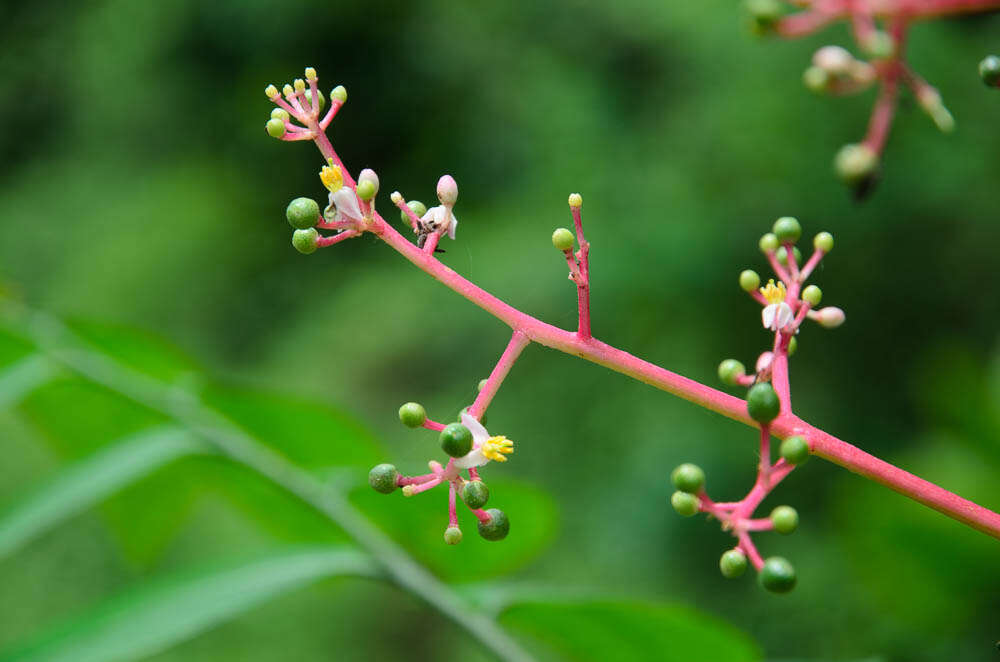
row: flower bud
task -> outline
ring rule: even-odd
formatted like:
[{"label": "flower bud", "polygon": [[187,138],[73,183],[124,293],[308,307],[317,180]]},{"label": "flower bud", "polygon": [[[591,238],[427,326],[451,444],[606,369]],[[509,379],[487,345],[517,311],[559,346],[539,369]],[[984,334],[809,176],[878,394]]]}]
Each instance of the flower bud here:
[{"label": "flower bud", "polygon": [[294,96],[294,90],[292,86],[288,84],[285,84],[282,89],[282,93],[286,98],[290,98]]},{"label": "flower bud", "polygon": [[305,81],[301,79],[295,79],[293,82],[293,87],[296,92],[300,92],[305,91],[306,87]]},{"label": "flower bud", "polygon": [[565,228],[557,228],[552,235],[552,243],[555,248],[560,251],[571,251],[574,245],[574,236],[572,232]]},{"label": "flower bud", "polygon": [[747,292],[754,292],[760,285],[760,276],[756,271],[747,269],[741,272],[739,276],[739,284],[742,289]]},{"label": "flower bud", "polygon": [[400,421],[406,426],[410,428],[418,428],[422,426],[426,420],[426,412],[423,406],[418,403],[410,402],[400,406],[398,413]]},{"label": "flower bud", "polygon": [[315,200],[305,197],[300,197],[291,201],[286,209],[286,217],[289,223],[293,228],[300,229],[306,229],[315,226],[319,219],[319,205]]},{"label": "flower bud", "polygon": [[761,586],[770,592],[779,593],[787,593],[795,587],[797,579],[794,568],[788,560],[782,557],[775,556],[767,559],[760,571],[758,577]]},{"label": "flower bud", "polygon": [[834,166],[836,173],[841,180],[848,184],[858,184],[874,174],[879,162],[879,157],[871,148],[863,144],[849,144],[842,147],[838,152],[834,161]]},{"label": "flower bud", "polygon": [[368,478],[370,486],[378,492],[385,494],[389,494],[395,490],[397,486],[398,470],[391,464],[379,464],[371,469]]},{"label": "flower bud", "polygon": [[292,241],[294,248],[302,254],[310,254],[316,251],[318,247],[319,232],[314,228],[311,227],[307,229],[298,229],[294,231]]},{"label": "flower bud", "polygon": [[582,197],[579,193],[574,193],[569,196],[568,201],[569,206],[577,208],[581,207],[583,202]]},{"label": "flower bud", "polygon": [[317,73],[315,68],[311,67],[306,67],[304,73],[306,79],[310,82],[317,79]]},{"label": "flower bud", "polygon": [[778,248],[779,244],[777,237],[772,233],[767,233],[760,238],[759,243],[759,247],[762,252],[766,253],[770,251],[773,251]]},{"label": "flower bud", "polygon": [[442,430],[439,437],[442,448],[446,454],[452,457],[462,457],[471,451],[473,442],[471,431],[466,427],[459,423],[451,423]]},{"label": "flower bud", "polygon": [[801,237],[801,226],[797,218],[785,216],[776,220],[773,226],[772,231],[780,243],[794,243]]},{"label": "flower bud", "polygon": [[705,482],[705,475],[702,469],[696,465],[689,463],[685,463],[676,467],[671,474],[671,481],[679,491],[695,494],[702,488]]},{"label": "flower bud", "polygon": [[273,99],[279,96],[279,92],[277,88],[273,84],[269,84],[265,89],[265,94],[269,99]]},{"label": "flower bud", "polygon": [[[427,212],[426,206],[420,201],[413,200],[407,202],[407,205],[415,215],[419,218],[423,217]],[[410,218],[404,210],[400,211],[402,223],[408,226],[412,226]]]},{"label": "flower bud", "polygon": [[284,122],[281,119],[273,118],[267,121],[265,125],[266,132],[272,137],[278,139],[282,138],[285,134],[286,131]]},{"label": "flower bud", "polygon": [[830,76],[826,70],[820,67],[814,66],[809,66],[803,73],[802,80],[806,88],[811,91],[818,94],[824,93],[828,90],[830,81]]},{"label": "flower bud", "polygon": [[722,361],[718,367],[718,377],[723,383],[731,386],[738,384],[740,378],[745,375],[745,367],[739,360],[729,358]]},{"label": "flower bud", "polygon": [[482,379],[478,382],[477,387],[477,392],[480,392],[486,385],[488,380],[486,379]]},{"label": "flower bud", "polygon": [[782,534],[790,534],[797,528],[799,521],[799,517],[795,509],[786,505],[782,505],[773,509],[770,516],[775,531]]},{"label": "flower bud", "polygon": [[689,517],[695,515],[699,510],[699,501],[697,497],[689,493],[682,491],[675,491],[671,497],[671,504],[675,511],[682,516]]},{"label": "flower bud", "polygon": [[456,203],[458,195],[458,190],[457,183],[451,175],[444,175],[439,180],[437,184],[437,196],[442,205],[448,206],[452,206]]},{"label": "flower bud", "polygon": [[980,62],[978,68],[979,74],[985,85],[992,87],[1000,87],[1000,57],[993,55],[989,55]]},{"label": "flower bud", "polygon": [[462,540],[463,536],[461,530],[457,527],[449,527],[445,530],[444,537],[444,541],[449,545],[458,545]]},{"label": "flower bud", "polygon": [[780,412],[780,402],[777,394],[770,382],[762,382],[756,384],[749,389],[747,399],[747,408],[749,416],[760,423],[767,424],[777,417]]},{"label": "flower bud", "polygon": [[357,195],[363,200],[368,201],[375,197],[379,188],[379,178],[373,170],[366,168],[359,173],[357,188]]},{"label": "flower bud", "polygon": [[485,522],[480,521],[478,525],[478,529],[480,536],[489,541],[496,541],[501,540],[507,536],[509,532],[509,521],[505,513],[498,509],[490,509],[485,512],[489,515],[489,519]]},{"label": "flower bud", "polygon": [[759,373],[769,368],[773,359],[773,353],[770,351],[764,351],[758,358],[755,365],[755,371]]},{"label": "flower bud", "polygon": [[345,87],[341,85],[334,87],[330,94],[332,99],[336,99],[338,101],[342,104],[346,102],[347,98],[347,92]]},{"label": "flower bud", "polygon": [[813,243],[816,250],[821,251],[828,254],[832,249],[834,245],[834,240],[833,235],[828,232],[819,232],[814,238]]},{"label": "flower bud", "polygon": [[290,116],[288,112],[282,108],[274,108],[271,112],[270,117],[273,119],[277,119],[281,120],[285,122],[290,120]]},{"label": "flower bud", "polygon": [[801,295],[801,299],[809,303],[814,308],[819,305],[822,298],[822,293],[821,289],[814,285],[810,285],[803,289]]},{"label": "flower bud", "polygon": [[949,133],[954,130],[955,123],[953,117],[943,103],[940,94],[932,87],[925,85],[919,88],[916,95],[918,102],[923,110],[928,114],[939,130],[945,133]]},{"label": "flower bud", "polygon": [[890,57],[895,53],[895,45],[891,36],[883,30],[875,30],[867,35],[860,42],[860,46],[871,58],[882,59]]},{"label": "flower bud", "polygon": [[833,307],[826,307],[818,310],[815,319],[825,328],[831,329],[839,327],[845,320],[845,312],[839,308]]},{"label": "flower bud", "polygon": [[462,487],[460,492],[460,496],[463,501],[469,508],[476,509],[482,508],[487,502],[489,498],[489,489],[481,480],[474,480],[465,483]]},{"label": "flower bud", "polygon": [[849,74],[856,59],[844,48],[837,46],[829,45],[818,49],[814,54],[812,59],[814,66],[818,67],[833,76],[844,76]]},{"label": "flower bud", "polygon": [[720,559],[720,570],[723,576],[730,579],[739,577],[743,575],[747,569],[748,563],[746,555],[740,549],[732,549],[725,552]]},{"label": "flower bud", "polygon": [[795,465],[801,464],[809,458],[810,450],[809,445],[802,436],[791,436],[782,441],[779,452],[781,457],[790,464]]}]

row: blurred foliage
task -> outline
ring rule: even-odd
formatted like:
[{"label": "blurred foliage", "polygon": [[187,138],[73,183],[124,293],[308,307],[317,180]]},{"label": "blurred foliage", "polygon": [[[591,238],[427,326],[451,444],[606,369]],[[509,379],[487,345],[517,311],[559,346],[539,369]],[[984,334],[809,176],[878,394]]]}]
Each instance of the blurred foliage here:
[{"label": "blurred foliage", "polygon": [[[315,65],[325,88],[342,82],[351,96],[330,134],[350,168],[375,167],[385,190],[429,201],[441,172],[458,178],[461,232],[443,260],[498,296],[554,324],[574,324],[575,297],[547,237],[567,221],[566,194],[581,191],[591,249],[596,336],[710,384],[718,361],[732,355],[749,364],[768,341],[735,278],[742,267],[764,268],[755,240],[779,214],[798,215],[808,235],[829,229],[838,244],[815,278],[829,303],[846,309],[849,322],[835,333],[806,328],[791,370],[799,414],[861,447],[997,510],[1000,506],[1000,363],[995,182],[1000,178],[999,98],[981,86],[975,64],[994,47],[1000,16],[920,23],[910,31],[910,61],[939,89],[959,124],[954,136],[940,136],[913,103],[904,103],[888,146],[883,180],[869,201],[856,205],[831,175],[830,154],[863,133],[872,97],[829,99],[809,96],[798,80],[815,47],[849,41],[841,27],[794,43],[753,39],[735,2],[502,3],[485,6],[440,1],[343,4],[274,1],[134,3],[120,0],[77,4],[34,2],[8,7],[0,31],[0,150],[0,273],[8,289],[61,316],[103,321],[75,329],[143,373],[193,392],[292,459],[348,487],[364,482],[362,466],[386,459],[415,474],[437,453],[432,434],[401,429],[394,414],[401,401],[418,400],[442,420],[469,403],[507,341],[505,329],[368,238],[305,258],[292,251],[282,210],[292,196],[320,196],[318,153],[308,144],[278,144],[262,132],[269,106],[261,91]],[[751,482],[755,460],[753,432],[646,387],[557,353],[529,347],[491,408],[489,426],[519,443],[514,460],[486,475],[514,525],[505,552],[468,535],[459,550],[440,545],[439,492],[402,503],[359,491],[355,501],[433,570],[458,581],[499,574],[549,586],[583,586],[637,599],[689,604],[747,631],[773,660],[993,660],[1000,605],[994,541],[826,463],[811,461],[762,506],[791,502],[804,520],[795,536],[761,540],[762,552],[787,555],[799,570],[799,588],[784,599],[718,576],[717,557],[731,543],[712,526],[675,517],[666,507],[668,470],[683,460],[704,466],[713,496],[735,498]],[[210,455],[181,458],[1,560],[0,646],[17,641],[149,578],[239,551],[263,553],[281,544],[343,544],[344,535],[263,480]],[[443,650],[486,660],[456,629],[413,598],[364,580],[340,579],[294,590],[153,660],[379,659],[435,659]],[[0,413],[0,503],[12,503],[40,479],[163,421],[163,417],[66,373]],[[574,655],[573,626],[583,616],[524,613],[535,638],[558,653]],[[11,366],[31,348],[3,337],[0,365]],[[179,353],[155,340],[162,334],[185,349]],[[119,324],[151,332],[115,334]]]}]

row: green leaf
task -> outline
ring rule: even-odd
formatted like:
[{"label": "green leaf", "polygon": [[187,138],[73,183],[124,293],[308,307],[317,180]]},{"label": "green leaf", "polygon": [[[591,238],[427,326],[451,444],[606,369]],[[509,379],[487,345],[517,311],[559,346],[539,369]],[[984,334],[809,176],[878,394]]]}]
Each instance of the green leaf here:
[{"label": "green leaf", "polygon": [[4,368],[0,375],[0,408],[16,405],[27,395],[50,380],[59,373],[58,368],[49,360],[39,354],[33,354],[23,358]]},{"label": "green leaf", "polygon": [[509,536],[502,541],[490,542],[478,536],[476,518],[459,499],[459,522],[464,534],[463,542],[453,546],[443,543],[443,533],[448,524],[448,488],[444,485],[406,499],[399,490],[387,495],[379,494],[366,485],[352,493],[351,501],[369,518],[439,576],[452,581],[473,581],[499,576],[516,570],[537,557],[554,539],[557,527],[557,511],[554,501],[545,491],[530,485],[483,475],[491,491],[487,508],[499,508],[507,514],[511,524]]},{"label": "green leaf", "polygon": [[149,656],[189,639],[274,597],[331,576],[377,576],[377,568],[364,554],[350,549],[334,547],[283,549],[255,559],[232,561],[160,578],[109,600],[87,613],[52,630],[25,647],[0,655],[0,662],[122,662]]},{"label": "green leaf", "polygon": [[540,644],[540,650],[556,653],[556,658],[581,662],[615,660],[641,660],[651,662],[751,662],[761,659],[760,649],[747,635],[722,621],[688,607],[639,601],[585,600],[535,601],[514,604],[501,614],[500,623]]},{"label": "green leaf", "polygon": [[105,448],[88,458],[69,466],[25,495],[0,516],[0,557],[10,554],[28,541],[65,520],[85,510],[129,484],[182,456],[205,451],[206,447],[195,439],[191,434],[177,428],[165,427],[143,432]]},{"label": "green leaf", "polygon": [[114,357],[116,361],[146,376],[155,378],[169,383],[186,379],[193,374],[201,372],[199,365],[190,357],[170,341],[154,333],[137,328],[86,320],[75,320],[66,323],[70,330],[96,350]]}]

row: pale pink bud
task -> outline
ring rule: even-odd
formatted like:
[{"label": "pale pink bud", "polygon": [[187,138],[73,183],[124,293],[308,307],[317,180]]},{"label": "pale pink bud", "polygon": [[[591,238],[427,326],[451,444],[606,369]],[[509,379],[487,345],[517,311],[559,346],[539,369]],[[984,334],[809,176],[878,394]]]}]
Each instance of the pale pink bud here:
[{"label": "pale pink bud", "polygon": [[757,373],[763,372],[769,368],[773,359],[773,352],[767,351],[761,354],[757,360],[755,368]]},{"label": "pale pink bud", "polygon": [[437,184],[437,196],[442,205],[449,206],[453,206],[457,200],[458,194],[458,189],[457,184],[453,177],[449,175],[444,175],[439,180]]},{"label": "pale pink bud", "polygon": [[832,329],[838,327],[844,323],[846,317],[844,311],[836,307],[826,307],[817,311],[817,320],[823,327]]},{"label": "pale pink bud", "polygon": [[844,48],[837,46],[825,46],[816,51],[813,57],[813,64],[833,75],[844,75],[849,72],[855,60],[853,56]]}]

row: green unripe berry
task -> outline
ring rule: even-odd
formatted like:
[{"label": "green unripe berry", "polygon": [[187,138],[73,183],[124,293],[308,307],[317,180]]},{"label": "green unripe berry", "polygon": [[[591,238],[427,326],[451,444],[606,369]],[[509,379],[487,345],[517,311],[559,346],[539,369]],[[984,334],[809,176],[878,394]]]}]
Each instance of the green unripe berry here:
[{"label": "green unripe berry", "polygon": [[295,249],[303,254],[310,254],[316,251],[318,247],[319,232],[314,228],[295,230],[293,234],[292,243]]},{"label": "green unripe berry", "polygon": [[814,247],[817,250],[827,253],[831,251],[834,245],[834,240],[833,235],[828,232],[820,232],[815,236],[813,241]]},{"label": "green unripe berry", "polygon": [[751,292],[757,289],[760,284],[760,276],[756,271],[747,269],[741,272],[739,276],[739,284],[742,289],[747,292]]},{"label": "green unripe berry", "polygon": [[361,200],[368,201],[375,197],[377,190],[375,184],[369,180],[358,182],[356,190],[358,196]]},{"label": "green unripe berry", "polygon": [[552,241],[553,245],[557,250],[564,251],[572,250],[574,243],[574,237],[571,231],[565,228],[557,228],[552,235]]},{"label": "green unripe berry", "polygon": [[452,457],[462,457],[471,451],[473,442],[471,430],[459,423],[452,423],[444,427],[440,434],[440,440],[442,448],[446,454]]},{"label": "green unripe berry", "polygon": [[773,509],[770,516],[775,531],[782,534],[791,534],[797,527],[799,522],[799,518],[796,510],[790,506],[782,505]]},{"label": "green unripe berry", "polygon": [[828,87],[830,76],[826,70],[817,66],[809,66],[803,73],[803,82],[807,89],[817,94],[825,92]]},{"label": "green unripe berry", "polygon": [[377,465],[370,470],[368,480],[371,487],[382,494],[388,494],[394,491],[397,487],[397,481],[399,474],[396,468],[391,464],[386,463]]},{"label": "green unripe berry", "polygon": [[776,220],[772,228],[773,233],[781,243],[794,243],[801,237],[801,226],[798,220],[793,217],[782,217]]},{"label": "green unripe berry", "polygon": [[[780,264],[787,266],[787,251],[784,245],[777,249],[776,256],[777,259]],[[802,265],[802,256],[798,247],[793,246],[792,252],[797,264]]]},{"label": "green unripe berry", "polygon": [[399,420],[406,426],[412,428],[422,427],[426,419],[426,412],[423,406],[414,402],[410,402],[403,405],[399,408]]},{"label": "green unripe berry", "polygon": [[705,475],[702,469],[696,465],[689,463],[685,463],[676,467],[671,474],[671,481],[679,491],[695,494],[701,489],[705,482]]},{"label": "green unripe berry", "polygon": [[478,525],[478,529],[480,536],[489,541],[496,541],[501,540],[507,536],[509,532],[509,521],[505,513],[498,509],[490,509],[485,512],[489,515],[489,519],[485,522],[480,521]]},{"label": "green unripe berry", "polygon": [[739,361],[735,359],[725,359],[718,365],[718,375],[720,380],[725,384],[730,385],[737,385],[739,378],[745,375],[745,366]]},{"label": "green unripe berry", "polygon": [[768,423],[778,416],[780,409],[780,402],[778,396],[770,382],[761,382],[751,387],[748,392],[747,401],[748,413],[752,419],[761,423]]},{"label": "green unripe berry", "polygon": [[[420,201],[413,200],[407,202],[407,205],[418,218],[422,218],[427,212],[426,206]],[[400,212],[402,223],[407,226],[411,226],[410,217],[402,209]]]},{"label": "green unripe berry", "polygon": [[821,289],[814,285],[810,285],[802,290],[801,296],[802,300],[808,302],[813,307],[817,307],[822,299],[822,293]]},{"label": "green unripe berry", "polygon": [[272,137],[278,139],[282,138],[285,134],[285,126],[283,121],[279,119],[274,118],[267,120],[265,127],[267,133]]},{"label": "green unripe berry", "polygon": [[345,86],[336,86],[331,92],[331,98],[335,99],[341,102],[341,103],[345,103],[347,99],[347,92]]},{"label": "green unripe berry", "polygon": [[799,465],[806,461],[809,457],[810,453],[810,449],[808,444],[804,438],[800,436],[792,436],[782,441],[779,451],[780,455],[787,462],[793,465]]},{"label": "green unripe berry", "polygon": [[835,156],[834,165],[835,172],[841,180],[850,185],[859,184],[874,174],[879,162],[878,156],[869,146],[862,144],[849,144],[842,147]]},{"label": "green unripe berry", "polygon": [[457,527],[448,527],[444,533],[444,541],[449,545],[458,545],[462,540],[463,536],[461,530]]},{"label": "green unripe berry", "polygon": [[675,491],[671,497],[671,505],[678,514],[687,517],[695,515],[699,509],[699,501],[697,497],[686,492],[680,491]]},{"label": "green unripe berry", "polygon": [[798,344],[796,336],[792,336],[789,341],[787,353],[789,357],[795,354]]},{"label": "green unripe berry", "polygon": [[759,245],[760,250],[765,253],[778,249],[779,243],[777,236],[772,233],[767,233],[760,238]]},{"label": "green unripe berry", "polygon": [[730,579],[739,577],[743,575],[747,569],[748,563],[746,555],[740,550],[736,549],[732,549],[725,552],[720,559],[720,570],[723,576]]},{"label": "green unripe berry", "polygon": [[776,0],[746,0],[745,4],[747,9],[751,16],[753,30],[759,34],[770,32],[774,25],[781,17],[783,13],[783,9],[781,3]]},{"label": "green unripe berry", "polygon": [[481,480],[474,480],[465,483],[460,490],[460,496],[463,501],[469,508],[476,509],[482,508],[487,502],[489,498],[489,489]]},{"label": "green unripe berry", "polygon": [[861,41],[860,45],[865,52],[873,58],[880,59],[887,58],[893,55],[895,49],[895,45],[890,35],[884,31],[880,30],[875,30],[868,37]]},{"label": "green unripe berry", "polygon": [[979,74],[984,83],[988,86],[993,87],[1000,86],[1000,58],[995,55],[990,55],[983,59],[979,64]]},{"label": "green unripe berry", "polygon": [[[321,113],[324,109],[326,104],[326,100],[322,92],[317,89],[319,98],[319,110]],[[306,99],[312,106],[312,93],[311,89],[306,89],[304,93]]]},{"label": "green unripe berry", "polygon": [[797,579],[794,568],[788,560],[782,557],[775,556],[767,559],[760,571],[758,577],[761,586],[768,591],[776,593],[787,593],[795,587]]},{"label": "green unripe berry", "polygon": [[274,108],[271,112],[270,117],[273,119],[278,119],[283,122],[290,121],[290,116],[288,112],[282,108]]},{"label": "green unripe berry", "polygon": [[486,379],[481,379],[478,383],[477,387],[477,391],[482,391],[482,390],[485,386],[486,385],[488,380]]},{"label": "green unripe berry", "polygon": [[[482,424],[485,425],[487,424],[487,413],[485,412],[476,419]],[[462,415],[467,414],[469,407],[464,407],[459,413],[458,422],[461,422]]]},{"label": "green unripe berry", "polygon": [[291,201],[286,209],[286,217],[289,223],[293,228],[300,229],[306,229],[315,226],[319,219],[319,205],[315,200],[305,197],[300,197]]}]

